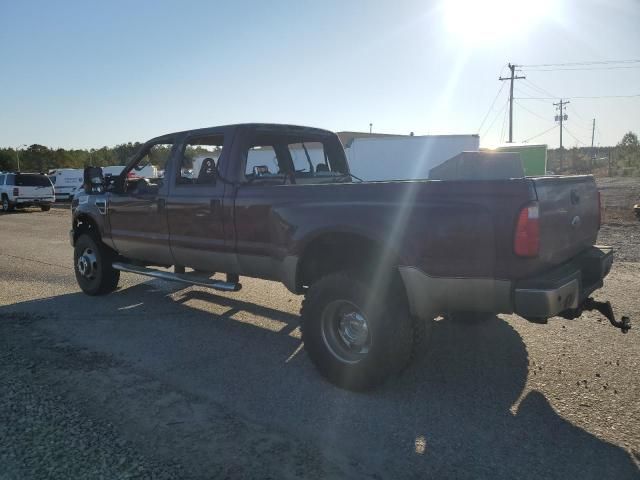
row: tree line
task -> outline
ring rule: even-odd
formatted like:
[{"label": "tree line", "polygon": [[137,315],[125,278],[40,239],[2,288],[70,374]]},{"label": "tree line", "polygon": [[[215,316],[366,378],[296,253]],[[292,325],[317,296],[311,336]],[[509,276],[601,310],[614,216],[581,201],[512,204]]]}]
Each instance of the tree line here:
[{"label": "tree line", "polygon": [[[34,144],[24,149],[0,148],[0,171],[13,171],[18,169],[18,160],[21,171],[42,172],[57,168],[82,168],[89,166],[125,165],[141,146],[139,142],[131,142],[109,147],[103,147],[99,149],[52,149],[42,145]],[[637,134],[628,131],[616,146],[591,148],[587,147],[576,147],[569,149],[549,149],[547,167],[549,171],[558,174],[575,174],[592,173],[597,176],[640,176],[640,144]]]},{"label": "tree line", "polygon": [[604,147],[575,147],[568,149],[549,149],[547,159],[547,170],[556,174],[593,174],[598,177],[625,176],[631,176],[636,177],[640,176],[640,143],[636,134],[628,131],[617,145]]},{"label": "tree line", "polygon": [[18,161],[21,172],[45,172],[57,168],[82,168],[89,166],[125,165],[130,158],[142,144],[138,142],[133,143],[129,142],[111,147],[103,147],[99,149],[53,149],[37,144],[33,144],[24,149],[0,148],[0,171],[14,171],[18,169]]}]

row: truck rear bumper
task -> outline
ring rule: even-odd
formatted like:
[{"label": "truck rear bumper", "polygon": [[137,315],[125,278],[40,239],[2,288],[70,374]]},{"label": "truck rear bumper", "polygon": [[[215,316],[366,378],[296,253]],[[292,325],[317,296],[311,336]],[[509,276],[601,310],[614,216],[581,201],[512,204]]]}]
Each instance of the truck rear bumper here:
[{"label": "truck rear bumper", "polygon": [[514,312],[526,318],[546,318],[554,316],[566,310],[577,309],[588,296],[603,286],[603,280],[611,269],[613,261],[613,249],[609,247],[592,247],[576,257],[550,271],[538,276],[516,282],[514,293]]},{"label": "truck rear bumper", "polygon": [[20,207],[41,206],[48,206],[52,205],[55,201],[55,197],[17,197],[14,201],[15,205]]},{"label": "truck rear bumper", "polygon": [[576,309],[594,291],[602,287],[604,278],[610,271],[613,260],[613,250],[609,247],[592,247],[567,262],[538,276],[515,281],[481,278],[452,278],[432,277],[420,270],[413,267],[400,266],[399,270],[405,285],[411,313],[421,318],[433,318],[436,314],[452,311],[462,311],[504,313],[515,313],[528,319],[541,319],[554,316],[566,310]]}]

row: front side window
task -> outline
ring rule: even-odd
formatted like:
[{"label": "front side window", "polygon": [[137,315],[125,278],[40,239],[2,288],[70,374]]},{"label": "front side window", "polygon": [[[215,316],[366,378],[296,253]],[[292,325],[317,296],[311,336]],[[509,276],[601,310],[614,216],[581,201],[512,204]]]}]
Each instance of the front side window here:
[{"label": "front side window", "polygon": [[[172,153],[173,143],[157,143],[146,147],[141,156],[127,171],[126,178],[118,177],[119,179],[115,184],[114,191],[123,192],[137,194],[153,195],[157,194],[164,181],[164,172]],[[109,177],[109,172],[102,172]]]},{"label": "front side window", "polygon": [[[171,143],[158,143],[150,146],[145,153],[128,173],[128,178],[162,179],[164,175],[164,171],[170,158],[173,146]],[[156,183],[162,183],[161,180]]]},{"label": "front side window", "polygon": [[177,174],[177,183],[184,185],[211,185],[216,183],[218,162],[222,154],[224,142],[224,135],[208,135],[200,137],[194,137],[187,142],[182,153],[180,164]]}]

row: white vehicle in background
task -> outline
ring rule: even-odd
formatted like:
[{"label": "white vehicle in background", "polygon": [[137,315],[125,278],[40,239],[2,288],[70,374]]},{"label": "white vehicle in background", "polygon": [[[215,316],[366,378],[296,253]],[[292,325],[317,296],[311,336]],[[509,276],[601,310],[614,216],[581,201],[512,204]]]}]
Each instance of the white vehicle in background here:
[{"label": "white vehicle in background", "polygon": [[[157,178],[163,172],[159,172],[157,168],[153,165],[148,165],[140,169],[135,168],[128,174],[131,176],[147,178]],[[113,176],[117,176],[121,174],[125,167],[124,165],[119,165],[117,166],[110,166],[102,167],[103,177]],[[74,199],[76,195],[84,190],[83,179],[84,171],[81,169],[81,178],[79,184],[76,185],[70,193],[69,198]]]},{"label": "white vehicle in background", "polygon": [[81,186],[83,181],[83,169],[77,169],[63,168],[49,171],[48,175],[54,186],[55,194],[57,200],[70,199],[74,190],[79,186]]},{"label": "white vehicle in background", "polygon": [[45,174],[27,173],[6,173],[0,175],[0,199],[2,211],[5,213],[13,210],[16,208],[23,208],[33,206],[39,206],[43,212],[50,210],[51,206],[55,201],[54,187],[50,179]]},{"label": "white vehicle in background", "polygon": [[479,151],[479,135],[470,135],[436,135],[382,138],[378,137],[358,138],[353,139],[345,148],[351,173],[366,181],[378,181],[428,179],[430,170],[464,151]]}]

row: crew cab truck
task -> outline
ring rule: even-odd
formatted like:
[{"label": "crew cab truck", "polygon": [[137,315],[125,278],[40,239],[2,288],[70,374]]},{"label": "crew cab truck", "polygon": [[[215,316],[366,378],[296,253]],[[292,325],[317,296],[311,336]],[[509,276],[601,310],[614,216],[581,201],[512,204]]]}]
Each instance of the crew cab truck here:
[{"label": "crew cab truck", "polygon": [[1,208],[4,213],[9,212],[17,208],[23,208],[35,206],[39,207],[43,211],[49,211],[55,200],[54,188],[52,183],[46,175],[34,173],[23,173],[17,172],[0,174],[0,201]]},{"label": "crew cab truck", "polygon": [[[325,130],[287,125],[243,124],[172,133],[146,142],[119,176],[105,182],[99,169],[85,169],[85,191],[73,200],[70,239],[74,249],[75,276],[82,290],[91,296],[115,291],[122,271],[231,291],[240,290],[240,275],[282,282],[291,292],[305,296],[301,312],[301,330],[306,351],[320,372],[334,384],[356,390],[374,387],[404,368],[418,350],[435,316],[444,315],[447,321],[479,321],[488,314],[515,312],[530,321],[543,323],[552,316],[578,317],[584,309],[601,309],[623,332],[629,328],[628,319],[616,320],[608,303],[597,302],[589,296],[601,286],[613,263],[612,248],[595,246],[600,223],[599,196],[592,176],[544,177],[473,181],[433,181],[360,182],[350,172],[341,143],[335,134]],[[162,178],[130,178],[129,171],[151,164],[165,173]],[[226,279],[212,278],[215,272],[226,274]],[[194,159],[204,157],[195,170]]]}]

